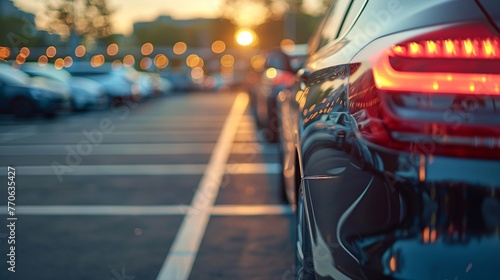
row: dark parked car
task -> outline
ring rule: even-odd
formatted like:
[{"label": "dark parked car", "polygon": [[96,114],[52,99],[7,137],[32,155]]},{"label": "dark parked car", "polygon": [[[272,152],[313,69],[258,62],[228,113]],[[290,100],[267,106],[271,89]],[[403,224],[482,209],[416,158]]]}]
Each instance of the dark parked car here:
[{"label": "dark parked car", "polygon": [[295,73],[302,64],[306,54],[306,45],[297,45],[288,50],[279,48],[275,48],[264,52],[260,55],[265,59],[264,69],[259,75],[257,82],[250,89],[252,111],[255,117],[256,123],[260,130],[260,134],[264,140],[275,143],[278,139],[278,127],[279,123],[276,104],[278,93],[283,90],[292,86],[295,80]]},{"label": "dark parked car", "polygon": [[297,279],[497,279],[500,260],[500,1],[484,0],[426,1],[336,0],[310,42],[310,52],[303,68],[298,73],[301,83],[279,95],[282,126],[283,172],[288,199],[296,205],[297,229]]},{"label": "dark parked car", "polygon": [[0,64],[0,113],[11,113],[19,117],[30,117],[37,113],[41,113],[47,117],[53,117],[60,110],[68,110],[70,107],[69,96],[69,92],[65,89],[54,87],[42,79],[31,78],[23,72],[13,68],[9,65],[5,64]]}]

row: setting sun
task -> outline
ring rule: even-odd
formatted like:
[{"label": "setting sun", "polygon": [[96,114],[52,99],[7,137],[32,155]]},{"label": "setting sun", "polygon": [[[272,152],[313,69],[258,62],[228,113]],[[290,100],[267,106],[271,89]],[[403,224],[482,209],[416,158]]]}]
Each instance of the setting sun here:
[{"label": "setting sun", "polygon": [[254,43],[256,38],[254,31],[248,28],[241,28],[236,34],[236,40],[238,44],[244,46],[248,46]]}]

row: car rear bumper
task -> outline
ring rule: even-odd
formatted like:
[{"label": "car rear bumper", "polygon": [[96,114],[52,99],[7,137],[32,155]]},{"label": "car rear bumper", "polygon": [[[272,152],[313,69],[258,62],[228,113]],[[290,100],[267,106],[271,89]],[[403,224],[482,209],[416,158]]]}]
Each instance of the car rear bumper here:
[{"label": "car rear bumper", "polygon": [[[337,170],[325,176],[309,176],[304,179],[310,220],[315,268],[319,277],[335,277],[336,273],[345,273],[349,278],[447,279],[488,279],[494,274],[500,261],[500,160],[486,160],[428,156],[393,151],[367,145],[359,145],[352,150],[349,161],[337,161],[335,166],[327,159],[317,161],[332,165],[328,170]],[[319,152],[330,157],[336,153]],[[357,270],[357,275],[347,274]]]}]

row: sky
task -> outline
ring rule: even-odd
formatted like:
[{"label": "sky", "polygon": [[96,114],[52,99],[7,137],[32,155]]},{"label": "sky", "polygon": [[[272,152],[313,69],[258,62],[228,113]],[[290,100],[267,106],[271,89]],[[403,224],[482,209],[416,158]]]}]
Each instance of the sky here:
[{"label": "sky", "polygon": [[[132,23],[138,21],[147,21],[154,20],[157,16],[162,14],[166,15],[170,15],[175,18],[180,19],[199,17],[210,18],[217,17],[221,0],[138,0],[108,0],[109,6],[116,11],[113,16],[113,26],[116,33],[130,34],[132,31]],[[31,13],[35,13],[44,9],[44,1],[22,0],[14,0],[13,2],[19,7]]]},{"label": "sky", "polygon": [[[221,6],[222,0],[108,0],[109,5],[115,12],[112,19],[114,32],[129,35],[133,28],[132,23],[138,21],[152,21],[160,15],[169,15],[177,19],[198,18],[196,17],[207,18],[214,18],[220,15],[222,8]],[[15,5],[27,11],[35,14],[44,10],[44,1],[22,0],[13,0]],[[313,7],[318,0],[306,0]],[[252,14],[246,11],[245,15]]]}]

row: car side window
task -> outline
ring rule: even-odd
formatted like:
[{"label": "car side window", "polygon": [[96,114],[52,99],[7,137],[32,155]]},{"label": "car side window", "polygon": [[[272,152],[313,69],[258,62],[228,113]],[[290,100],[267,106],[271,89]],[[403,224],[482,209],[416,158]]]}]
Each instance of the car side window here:
[{"label": "car side window", "polygon": [[341,29],[339,33],[339,37],[341,37],[350,29],[353,24],[357,19],[360,13],[363,9],[367,1],[368,0],[354,0],[351,5],[347,12],[347,14],[343,23]]},{"label": "car side window", "polygon": [[341,28],[353,0],[335,0],[332,5],[323,23],[319,33],[319,43],[316,49],[319,49],[339,37]]}]

